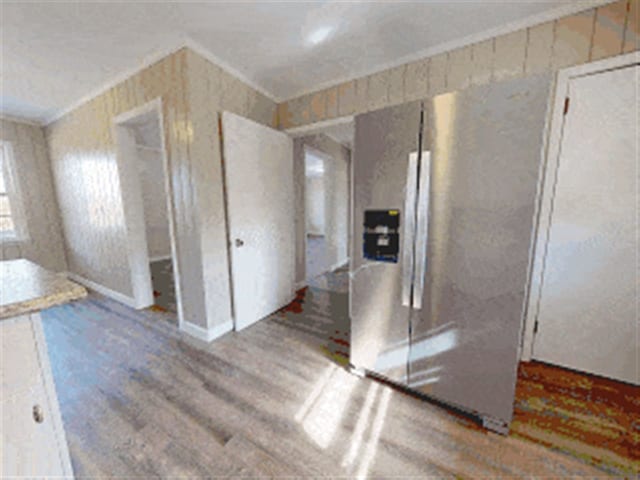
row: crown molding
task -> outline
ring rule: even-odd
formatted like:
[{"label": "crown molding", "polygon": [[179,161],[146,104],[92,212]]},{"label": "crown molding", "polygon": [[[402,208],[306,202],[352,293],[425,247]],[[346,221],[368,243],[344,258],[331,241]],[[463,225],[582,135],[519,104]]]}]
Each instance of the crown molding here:
[{"label": "crown molding", "polygon": [[184,48],[188,48],[219,67],[276,103],[279,103],[343,83],[360,78],[408,63],[519,30],[606,4],[613,0],[581,0],[574,3],[563,5],[557,8],[516,21],[507,24],[502,26],[428,48],[354,75],[317,84],[312,87],[299,90],[294,94],[283,97],[278,96],[264,87],[253,78],[235,68],[214,54],[200,43],[187,36],[182,36],[178,42],[165,48],[155,51],[144,57],[138,65],[122,71],[67,106],[61,109],[41,122],[31,119],[25,119],[2,114],[0,116],[9,120],[39,126],[47,126],[122,82],[166,57]]},{"label": "crown molding", "polygon": [[574,14],[610,3],[615,0],[578,0],[577,2],[563,5],[559,7],[490,29],[447,42],[442,43],[396,59],[371,69],[367,69],[355,75],[344,76],[338,80],[332,80],[320,83],[310,88],[300,89],[295,95],[287,96],[283,102],[339,85],[343,83],[366,77],[377,73],[409,63],[451,51],[496,37],[507,34]]},{"label": "crown molding", "polygon": [[227,62],[221,59],[201,44],[189,37],[185,37],[183,46],[188,48],[202,57],[214,64],[271,100],[276,103],[281,103],[284,99],[277,96],[263,87],[254,79],[241,72],[227,63]]},{"label": "crown molding", "polygon": [[110,89],[123,82],[161,60],[175,53],[185,47],[182,41],[175,45],[164,49],[158,50],[144,57],[140,63],[135,67],[124,70],[112,77],[108,80],[70,104],[46,119],[43,125],[47,126],[92,100],[97,97],[103,94]]},{"label": "crown molding", "polygon": [[43,123],[36,120],[30,119],[4,114],[0,114],[0,120],[4,120],[9,122],[29,125],[42,128],[44,125]]},{"label": "crown molding", "polygon": [[327,127],[331,127],[351,123],[354,119],[354,115],[348,115],[331,119],[303,125],[283,130],[283,131],[294,138],[298,137],[310,135],[323,132]]},{"label": "crown molding", "polygon": [[140,64],[135,67],[122,71],[75,101],[46,119],[40,126],[44,126],[49,125],[59,119],[117,85],[125,81],[145,69],[167,57],[185,48],[189,49],[206,59],[249,86],[267,97],[276,103],[283,100],[278,98],[258,84],[253,80],[229,65],[211,52],[199,43],[187,36],[183,36],[178,43],[164,49],[158,50],[144,57]]}]

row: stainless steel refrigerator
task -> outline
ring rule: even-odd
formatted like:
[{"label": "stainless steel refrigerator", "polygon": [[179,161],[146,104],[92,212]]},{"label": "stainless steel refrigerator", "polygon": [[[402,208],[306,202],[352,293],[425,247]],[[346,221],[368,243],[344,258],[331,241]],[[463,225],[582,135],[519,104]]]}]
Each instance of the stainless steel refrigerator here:
[{"label": "stainless steel refrigerator", "polygon": [[545,75],[482,86],[436,96],[428,101],[408,103],[356,116],[353,161],[352,246],[350,288],[351,341],[350,362],[352,366],[378,375],[481,418],[486,427],[505,433],[512,418],[521,331],[535,223],[537,192],[544,150],[546,122],[551,80]]}]

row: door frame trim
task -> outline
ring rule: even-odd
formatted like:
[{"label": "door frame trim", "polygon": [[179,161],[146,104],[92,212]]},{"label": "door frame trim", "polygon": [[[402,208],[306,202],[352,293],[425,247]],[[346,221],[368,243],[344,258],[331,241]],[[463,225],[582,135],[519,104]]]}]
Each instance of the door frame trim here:
[{"label": "door frame trim", "polygon": [[[135,118],[148,113],[154,113],[158,119],[162,147],[161,152],[164,181],[164,191],[168,217],[171,253],[176,301],[176,306],[179,328],[183,329],[185,325],[182,301],[181,280],[181,267],[178,256],[177,245],[177,224],[172,185],[165,130],[162,97],[157,97],[152,100],[118,115],[112,119],[112,130],[115,148],[118,159],[118,169],[121,170],[121,162],[131,162],[139,159],[133,159],[123,151],[118,138],[118,129],[126,127],[127,122]],[[135,308],[140,309],[145,308],[153,304],[153,292],[146,235],[144,225],[128,225],[127,233],[133,228],[142,229],[143,235],[137,235],[134,239],[128,238],[130,245],[128,254],[130,263],[134,261],[134,257],[146,256],[146,269],[137,275],[132,271],[131,280],[134,294]],[[135,182],[138,192],[130,198],[138,204],[135,208],[142,209],[141,185],[138,177]],[[124,198],[124,190],[125,186],[121,184],[121,194]],[[125,218],[125,222],[131,223],[131,219]]]},{"label": "door frame trim", "polygon": [[540,299],[542,288],[546,255],[546,246],[548,242],[555,183],[555,174],[558,167],[564,124],[564,106],[568,91],[570,81],[575,78],[627,67],[640,63],[640,53],[637,51],[601,60],[563,69],[558,71],[556,82],[555,97],[548,127],[546,160],[541,166],[537,198],[536,215],[536,226],[534,226],[534,240],[531,253],[528,298],[525,303],[525,310],[523,332],[521,344],[521,361],[530,361],[533,357],[533,350],[535,338],[535,325],[538,318]]},{"label": "door frame trim", "polygon": [[346,124],[354,121],[355,115],[348,115],[344,116],[303,125],[282,130],[279,130],[289,135],[293,138],[310,135],[317,133],[322,133],[323,130],[328,127]]}]

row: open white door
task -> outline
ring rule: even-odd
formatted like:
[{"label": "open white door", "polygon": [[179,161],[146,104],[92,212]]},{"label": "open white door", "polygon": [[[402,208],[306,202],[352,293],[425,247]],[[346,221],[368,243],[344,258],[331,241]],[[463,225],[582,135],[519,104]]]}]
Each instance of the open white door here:
[{"label": "open white door", "polygon": [[295,249],[293,167],[293,143],[288,135],[228,112],[222,112],[224,162],[229,233],[235,328],[241,330],[288,304],[294,297],[295,259]]}]

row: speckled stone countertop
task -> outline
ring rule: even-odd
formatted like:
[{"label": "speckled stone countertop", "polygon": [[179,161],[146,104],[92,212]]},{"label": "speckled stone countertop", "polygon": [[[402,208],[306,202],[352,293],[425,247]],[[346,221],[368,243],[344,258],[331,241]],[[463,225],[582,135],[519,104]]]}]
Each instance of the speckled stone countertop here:
[{"label": "speckled stone countertop", "polygon": [[85,288],[67,279],[64,275],[51,272],[30,261],[24,259],[0,261],[0,320],[40,310],[81,298],[86,296],[87,292]]}]

